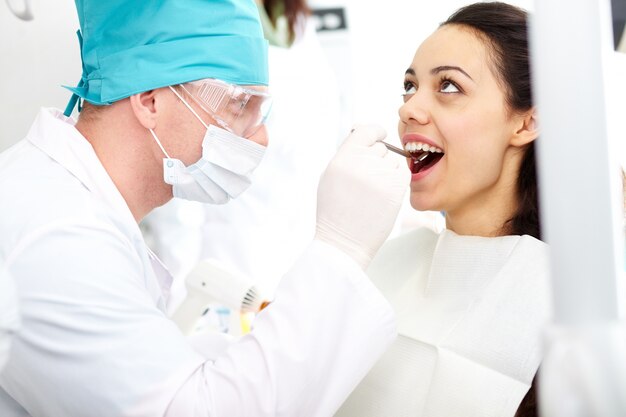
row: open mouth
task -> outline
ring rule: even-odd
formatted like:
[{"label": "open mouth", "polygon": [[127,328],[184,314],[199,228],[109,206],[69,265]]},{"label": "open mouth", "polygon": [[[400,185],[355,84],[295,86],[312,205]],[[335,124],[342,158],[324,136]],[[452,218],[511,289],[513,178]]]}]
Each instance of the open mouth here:
[{"label": "open mouth", "polygon": [[416,174],[430,168],[440,161],[444,154],[443,150],[418,142],[410,142],[405,145],[405,149],[411,154],[412,158],[410,164],[411,173]]}]

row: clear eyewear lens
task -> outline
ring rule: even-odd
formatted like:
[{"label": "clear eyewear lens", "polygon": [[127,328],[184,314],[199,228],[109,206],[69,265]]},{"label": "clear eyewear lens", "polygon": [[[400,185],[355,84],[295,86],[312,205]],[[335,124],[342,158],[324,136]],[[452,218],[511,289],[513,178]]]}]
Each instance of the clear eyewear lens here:
[{"label": "clear eyewear lens", "polygon": [[268,93],[238,86],[213,79],[192,82],[181,86],[191,97],[199,105],[223,128],[243,137],[248,137],[254,134],[265,122],[271,108],[271,97]]}]

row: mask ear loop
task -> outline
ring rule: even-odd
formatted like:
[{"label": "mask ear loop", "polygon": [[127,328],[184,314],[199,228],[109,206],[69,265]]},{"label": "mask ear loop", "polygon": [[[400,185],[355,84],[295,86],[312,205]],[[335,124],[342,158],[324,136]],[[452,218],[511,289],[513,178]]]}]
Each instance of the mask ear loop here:
[{"label": "mask ear loop", "polygon": [[194,115],[202,124],[208,131],[209,127],[202,119],[197,113],[187,102],[172,86],[169,86],[170,89],[183,103]]},{"label": "mask ear loop", "polygon": [[165,150],[158,138],[153,130],[154,129],[149,129],[149,130],[151,134],[162,151],[168,159],[172,159],[171,158]]}]

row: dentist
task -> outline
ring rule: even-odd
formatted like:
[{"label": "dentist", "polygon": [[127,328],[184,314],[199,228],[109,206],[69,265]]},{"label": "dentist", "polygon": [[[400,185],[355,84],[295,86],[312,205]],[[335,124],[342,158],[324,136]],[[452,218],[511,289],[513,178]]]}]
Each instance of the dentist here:
[{"label": "dentist", "polygon": [[[8,364],[0,376],[0,415],[7,416],[19,405],[31,416],[331,416],[395,337],[393,310],[362,272],[391,230],[411,173],[379,143],[385,133],[374,127],[356,127],[319,180],[316,237],[282,280],[273,303],[256,318],[254,331],[229,346],[213,334],[191,344],[165,314],[172,277],[145,244],[137,224],[149,211],[175,197],[213,204],[224,204],[244,192],[268,142],[264,126],[271,99],[267,90],[266,45],[253,0],[199,0],[154,2],[77,0],[83,75],[65,114],[53,109],[42,109],[25,139],[0,155],[0,265],[15,278],[21,313],[21,328],[15,335]],[[69,117],[76,102],[83,105],[77,122]]]}]

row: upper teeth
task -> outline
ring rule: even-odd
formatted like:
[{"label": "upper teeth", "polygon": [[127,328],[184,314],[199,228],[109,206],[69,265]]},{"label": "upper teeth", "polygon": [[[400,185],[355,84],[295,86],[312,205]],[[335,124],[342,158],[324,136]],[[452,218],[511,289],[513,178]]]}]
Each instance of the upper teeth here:
[{"label": "upper teeth", "polygon": [[433,153],[443,153],[443,150],[425,143],[419,142],[409,142],[405,144],[405,148],[408,152],[423,151],[427,151]]}]

